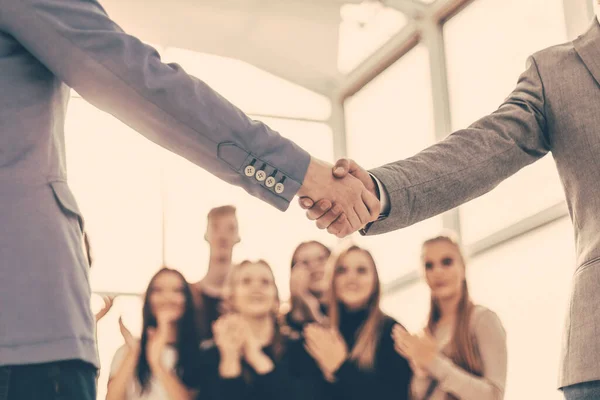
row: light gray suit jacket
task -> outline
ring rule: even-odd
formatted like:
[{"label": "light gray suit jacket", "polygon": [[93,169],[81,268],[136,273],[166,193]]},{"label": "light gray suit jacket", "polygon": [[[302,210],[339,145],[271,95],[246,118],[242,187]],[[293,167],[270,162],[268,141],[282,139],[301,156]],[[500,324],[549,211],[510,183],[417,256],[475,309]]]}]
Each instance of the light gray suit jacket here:
[{"label": "light gray suit jacket", "polygon": [[552,47],[534,54],[528,61],[528,67],[521,76],[515,89],[496,112],[480,119],[468,128],[455,132],[446,139],[411,158],[377,168],[371,171],[384,185],[390,197],[391,207],[389,217],[369,225],[366,234],[378,234],[405,227],[455,207],[487,192],[523,167],[552,152],[563,184],[570,213],[574,225],[577,253],[577,270],[574,276],[569,312],[565,329],[559,383],[561,387],[587,381],[600,380],[600,26],[595,19],[589,31],[572,42]]},{"label": "light gray suit jacket", "polygon": [[[65,159],[64,125],[70,87],[99,108],[109,112],[158,144],[183,156],[227,182],[237,185],[281,210],[285,210],[302,184],[310,159],[308,153],[262,124],[251,120],[201,81],[186,74],[178,65],[164,65],[155,50],[123,32],[106,14],[96,0],[0,0],[0,341],[0,365],[36,363],[65,359],[80,359],[97,365],[94,337],[94,321],[89,305],[88,265],[81,249],[83,219],[67,183]],[[266,181],[258,181],[246,167],[252,164],[256,171],[262,169],[280,185],[266,185]]]}]

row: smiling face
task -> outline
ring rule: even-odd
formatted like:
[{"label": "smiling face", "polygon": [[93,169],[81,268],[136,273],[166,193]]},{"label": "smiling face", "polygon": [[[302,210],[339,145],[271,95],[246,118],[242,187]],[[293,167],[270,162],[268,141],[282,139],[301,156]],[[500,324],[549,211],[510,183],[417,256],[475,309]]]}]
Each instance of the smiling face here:
[{"label": "smiling face", "polygon": [[165,271],[156,276],[150,286],[148,292],[148,299],[151,312],[156,320],[171,324],[177,322],[182,318],[185,311],[186,305],[185,287],[186,283],[181,280],[180,276],[172,272]]},{"label": "smiling face", "polygon": [[230,294],[231,304],[234,310],[243,316],[254,318],[259,318],[273,315],[277,312],[279,304],[277,289],[271,269],[266,263],[260,262],[248,262],[237,266],[230,283]]}]

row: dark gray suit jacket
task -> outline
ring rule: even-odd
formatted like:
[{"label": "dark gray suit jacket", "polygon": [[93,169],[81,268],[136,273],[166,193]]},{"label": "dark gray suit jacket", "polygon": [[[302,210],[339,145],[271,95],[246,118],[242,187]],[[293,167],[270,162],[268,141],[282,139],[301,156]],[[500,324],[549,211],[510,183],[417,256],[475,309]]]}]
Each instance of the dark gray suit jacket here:
[{"label": "dark gray suit jacket", "polygon": [[411,158],[377,168],[371,171],[383,184],[389,194],[391,207],[389,217],[371,224],[366,234],[378,234],[405,227],[455,207],[487,192],[523,167],[552,152],[563,184],[575,234],[578,267],[574,277],[568,317],[565,328],[559,385],[563,386],[600,379],[600,27],[596,18],[589,31],[572,42],[552,47],[534,54],[528,61],[527,69],[521,76],[515,89],[496,112],[480,119],[469,127],[454,133],[444,140]]},{"label": "dark gray suit jacket", "polygon": [[[81,238],[83,219],[68,185],[65,162],[64,121],[71,87],[97,107],[112,114],[156,143],[184,157],[229,183],[237,185],[281,210],[286,209],[300,187],[310,160],[309,154],[261,123],[253,121],[199,80],[185,73],[180,66],[163,64],[155,50],[123,32],[108,16],[96,0],[0,0],[0,261],[0,365],[36,363],[65,359],[79,359],[97,364],[94,336],[94,322],[89,303],[88,265],[82,251]],[[254,175],[260,168],[273,179],[259,180]]]}]

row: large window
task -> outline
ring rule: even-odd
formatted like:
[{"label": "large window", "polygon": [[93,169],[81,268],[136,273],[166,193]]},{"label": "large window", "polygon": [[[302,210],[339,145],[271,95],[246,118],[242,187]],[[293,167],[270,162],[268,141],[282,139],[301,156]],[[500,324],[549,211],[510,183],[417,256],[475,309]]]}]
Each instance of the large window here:
[{"label": "large window", "polygon": [[343,73],[348,73],[356,67],[401,29],[406,23],[406,16],[390,7],[384,7],[381,2],[366,1],[358,4],[343,4],[340,9],[341,17],[338,57],[338,70]]},{"label": "large window", "polygon": [[[346,112],[349,156],[366,168],[371,168],[408,157],[434,143],[433,117],[428,53],[425,47],[419,45],[408,53],[346,102]],[[441,229],[441,217],[436,217],[409,228],[379,236],[367,237],[356,236],[356,241],[372,250],[378,262],[382,281],[387,282],[414,269],[418,259],[420,241]]]},{"label": "large window", "polygon": [[[463,128],[497,108],[515,86],[519,75],[523,71],[527,57],[534,52],[566,40],[566,32],[562,0],[477,0],[446,23],[444,27],[453,129]],[[461,223],[465,242],[471,243],[489,234],[561,201],[563,197],[561,186],[550,155],[533,165],[525,168],[492,192],[461,207]]]}]

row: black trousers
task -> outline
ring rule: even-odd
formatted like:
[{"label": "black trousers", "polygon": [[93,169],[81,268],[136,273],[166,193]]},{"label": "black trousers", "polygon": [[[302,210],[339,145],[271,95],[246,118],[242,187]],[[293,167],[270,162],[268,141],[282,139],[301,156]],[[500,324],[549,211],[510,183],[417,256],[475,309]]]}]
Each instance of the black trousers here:
[{"label": "black trousers", "polygon": [[96,400],[96,379],[97,371],[95,367],[90,364],[77,360],[69,360],[50,363],[0,367],[0,400]]}]

